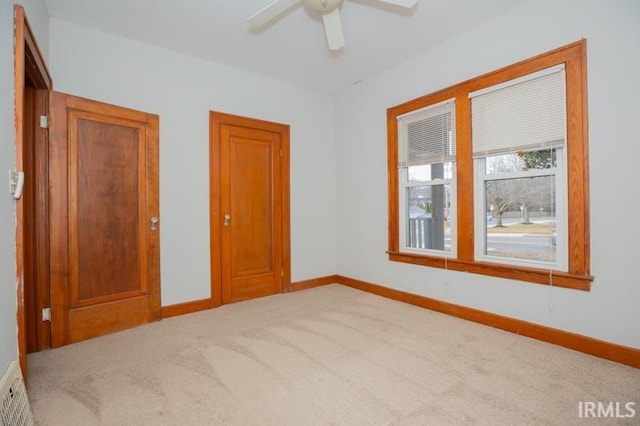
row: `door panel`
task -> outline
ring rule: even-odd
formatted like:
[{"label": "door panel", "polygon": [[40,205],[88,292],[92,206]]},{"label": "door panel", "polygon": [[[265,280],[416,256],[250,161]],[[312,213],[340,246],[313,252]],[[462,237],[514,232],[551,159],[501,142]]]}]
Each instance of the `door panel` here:
[{"label": "door panel", "polygon": [[264,141],[240,138],[237,135],[230,140],[230,198],[234,220],[229,231],[232,236],[232,259],[237,260],[232,266],[233,277],[269,273],[273,273],[274,199],[271,189],[273,184],[272,147],[279,141]]},{"label": "door panel", "polygon": [[151,229],[151,217],[158,217],[158,120],[157,116],[58,93],[51,92],[50,157],[50,185],[52,340],[53,347],[82,340],[159,319],[159,231]]},{"label": "door panel", "polygon": [[[72,261],[71,266],[71,298],[73,307],[103,302],[107,299],[113,300],[132,296],[131,292],[142,295],[146,288],[145,278],[141,271],[143,248],[139,237],[145,226],[144,213],[139,210],[139,185],[144,186],[144,125],[140,124],[138,128],[125,127],[126,123],[112,122],[107,118],[74,111],[70,115],[71,130],[69,137],[70,161],[70,214],[71,228],[76,231],[71,242]],[[96,233],[95,229],[105,229],[104,233]],[[118,265],[117,269],[104,265]]]},{"label": "door panel", "polygon": [[288,274],[288,214],[283,213],[288,207],[288,165],[285,161],[289,157],[283,155],[288,149],[288,126],[212,112],[211,148],[212,166],[216,168],[212,174],[212,234],[213,304],[228,303],[280,293],[286,287],[282,285]]}]

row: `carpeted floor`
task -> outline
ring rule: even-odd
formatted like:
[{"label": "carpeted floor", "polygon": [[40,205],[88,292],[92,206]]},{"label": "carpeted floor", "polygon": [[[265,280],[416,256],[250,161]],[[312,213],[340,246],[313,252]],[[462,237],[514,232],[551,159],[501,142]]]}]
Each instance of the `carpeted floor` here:
[{"label": "carpeted floor", "polygon": [[[640,424],[640,370],[337,285],[332,285],[305,291],[274,296],[169,319],[157,323],[29,356],[29,395],[37,424],[45,425],[333,425],[558,424]],[[635,403],[636,418],[588,419],[578,418],[579,401]]]}]

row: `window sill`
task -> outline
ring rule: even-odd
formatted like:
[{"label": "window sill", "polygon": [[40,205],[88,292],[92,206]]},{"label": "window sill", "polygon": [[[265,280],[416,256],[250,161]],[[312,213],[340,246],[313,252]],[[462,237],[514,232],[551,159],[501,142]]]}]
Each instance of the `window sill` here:
[{"label": "window sill", "polygon": [[421,255],[410,253],[392,252],[388,252],[389,260],[426,266],[485,275],[511,279],[539,284],[549,285],[585,291],[590,291],[591,285],[594,277],[590,275],[581,275],[558,271],[551,271],[542,269],[474,261],[467,261],[449,258]]}]

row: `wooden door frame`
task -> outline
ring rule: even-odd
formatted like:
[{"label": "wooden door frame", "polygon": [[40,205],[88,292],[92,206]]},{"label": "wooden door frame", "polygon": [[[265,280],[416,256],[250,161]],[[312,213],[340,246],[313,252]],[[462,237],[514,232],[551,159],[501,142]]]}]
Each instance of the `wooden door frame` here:
[{"label": "wooden door frame", "polygon": [[27,343],[26,352],[33,352],[51,348],[50,324],[40,320],[42,309],[50,306],[49,283],[49,222],[47,213],[48,203],[48,129],[40,127],[38,117],[42,115],[48,115],[49,90],[33,89],[33,81],[26,84],[24,96],[24,110],[23,161],[26,185],[23,193],[22,210],[24,218],[20,223],[24,228],[21,234],[24,244],[22,252],[24,272],[23,286],[25,309],[25,331]]},{"label": "wooden door frame", "polygon": [[222,124],[258,129],[265,131],[280,133],[281,137],[281,174],[282,180],[281,184],[282,198],[281,202],[282,216],[282,244],[281,253],[283,276],[281,276],[281,292],[290,292],[291,279],[290,208],[290,126],[288,125],[224,113],[210,110],[209,117],[209,182],[210,212],[210,251],[211,273],[211,307],[217,307],[222,305],[222,280],[221,249],[222,215],[220,206],[221,192],[220,128]]},{"label": "wooden door frame", "polygon": [[[37,89],[50,90],[54,87],[43,56],[29,24],[23,7],[15,4],[14,11],[15,33],[14,60],[14,89],[15,93],[14,104],[15,130],[15,170],[24,170],[23,158],[26,142],[23,128],[24,120],[25,91],[26,75]],[[27,378],[26,341],[26,326],[24,288],[24,252],[26,245],[24,238],[24,230],[25,212],[23,200],[16,200],[16,265],[17,287],[17,331],[18,357],[23,376]],[[47,181],[46,173],[42,174],[40,170],[36,170],[36,193],[41,195],[43,188],[46,194]],[[35,135],[37,140],[43,137],[46,146],[46,130]],[[47,214],[42,214],[43,223],[37,225],[46,227]],[[36,205],[37,212],[46,208],[46,201],[44,206]],[[36,202],[40,203],[42,197],[36,196]]]}]

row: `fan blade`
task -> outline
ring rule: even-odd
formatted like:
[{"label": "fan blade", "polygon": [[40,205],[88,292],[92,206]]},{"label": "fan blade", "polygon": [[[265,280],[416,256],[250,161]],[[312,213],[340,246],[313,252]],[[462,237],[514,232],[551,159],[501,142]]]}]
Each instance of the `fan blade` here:
[{"label": "fan blade", "polygon": [[248,18],[247,23],[254,28],[260,27],[278,16],[296,4],[297,4],[302,0],[275,0]]},{"label": "fan blade", "polygon": [[328,46],[330,50],[338,50],[344,47],[345,43],[339,10],[340,9],[336,8],[334,10],[323,15],[323,22]]},{"label": "fan blade", "polygon": [[406,8],[412,8],[416,5],[417,1],[418,0],[377,0],[383,3],[387,3],[388,4]]}]

